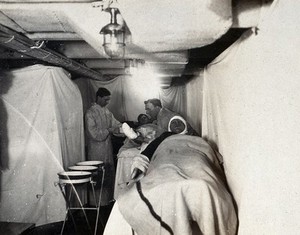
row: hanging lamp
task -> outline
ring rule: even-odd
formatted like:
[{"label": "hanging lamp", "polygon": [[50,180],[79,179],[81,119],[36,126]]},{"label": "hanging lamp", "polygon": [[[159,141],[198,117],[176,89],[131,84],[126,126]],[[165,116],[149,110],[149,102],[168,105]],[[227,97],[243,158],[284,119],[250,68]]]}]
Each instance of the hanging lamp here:
[{"label": "hanging lamp", "polygon": [[119,12],[118,8],[107,8],[107,11],[109,11],[111,16],[111,20],[110,23],[103,27],[100,32],[103,36],[103,45],[105,53],[112,59],[117,58],[123,58],[125,53],[125,28],[124,26],[117,23],[117,15]]}]

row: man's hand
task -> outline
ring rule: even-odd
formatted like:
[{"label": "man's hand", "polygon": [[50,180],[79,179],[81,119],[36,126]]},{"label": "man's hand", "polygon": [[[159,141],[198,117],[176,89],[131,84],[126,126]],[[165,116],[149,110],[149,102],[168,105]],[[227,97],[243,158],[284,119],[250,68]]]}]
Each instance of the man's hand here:
[{"label": "man's hand", "polygon": [[115,127],[111,127],[106,130],[108,130],[110,134],[116,134],[120,133],[120,127],[118,126],[113,126]]},{"label": "man's hand", "polygon": [[148,169],[149,165],[149,160],[145,155],[139,154],[133,158],[131,169],[131,179],[137,178],[139,174],[145,175]]}]

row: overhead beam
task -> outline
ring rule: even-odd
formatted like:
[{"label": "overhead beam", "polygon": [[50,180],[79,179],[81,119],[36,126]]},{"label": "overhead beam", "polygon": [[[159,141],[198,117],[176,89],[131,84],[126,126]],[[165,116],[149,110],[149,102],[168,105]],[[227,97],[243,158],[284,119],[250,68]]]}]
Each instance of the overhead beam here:
[{"label": "overhead beam", "polygon": [[[188,51],[174,51],[166,52],[148,53],[144,51],[140,48],[134,50],[133,45],[127,45],[126,48],[126,53],[125,59],[142,59],[150,63],[161,63],[188,64]],[[94,48],[84,41],[82,40],[80,41],[70,41],[52,42],[56,46],[60,53],[61,53],[69,58],[83,59],[86,58],[93,59],[97,59],[102,58],[107,60],[107,58],[98,53]]]},{"label": "overhead beam", "polygon": [[30,39],[8,28],[7,28],[0,24],[0,45],[2,46],[18,52],[27,56],[58,66],[62,67],[72,72],[97,80],[108,80],[102,76],[104,75],[99,72],[94,71],[84,66],[77,62],[59,54],[45,47],[41,44],[36,46],[36,43]]},{"label": "overhead beam", "polygon": [[88,67],[94,69],[124,69],[125,67],[125,60],[121,60],[117,59],[118,60],[99,59],[83,59],[82,62],[83,63]]},{"label": "overhead beam", "polygon": [[102,71],[100,72],[104,75],[128,75],[128,74],[125,69],[95,69],[95,71]]},{"label": "overhead beam", "polygon": [[78,35],[76,33],[68,32],[39,32],[37,33],[25,33],[25,35],[29,38],[33,40],[51,40],[55,41],[68,40],[82,40],[82,38]]}]

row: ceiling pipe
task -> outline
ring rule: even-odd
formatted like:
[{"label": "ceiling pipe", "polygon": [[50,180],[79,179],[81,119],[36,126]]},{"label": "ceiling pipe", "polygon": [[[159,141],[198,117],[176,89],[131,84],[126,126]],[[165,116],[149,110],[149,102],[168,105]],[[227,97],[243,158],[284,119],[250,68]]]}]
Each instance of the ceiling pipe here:
[{"label": "ceiling pipe", "polygon": [[0,45],[18,52],[24,55],[29,56],[42,61],[58,66],[62,67],[70,71],[92,79],[102,81],[109,80],[109,78],[104,77],[102,73],[94,71],[83,65],[77,62],[55,52],[45,47],[43,42],[38,45],[30,39],[0,24]]}]

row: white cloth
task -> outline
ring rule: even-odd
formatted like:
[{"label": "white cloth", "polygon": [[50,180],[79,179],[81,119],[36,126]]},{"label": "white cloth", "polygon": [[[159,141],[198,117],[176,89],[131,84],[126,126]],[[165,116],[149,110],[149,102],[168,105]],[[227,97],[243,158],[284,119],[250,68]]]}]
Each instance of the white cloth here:
[{"label": "white cloth", "polygon": [[115,181],[114,198],[116,199],[121,195],[122,195],[124,191],[127,187],[126,186],[129,181],[130,181],[131,171],[131,167],[133,158],[140,153],[140,150],[136,147],[132,147],[135,145],[131,145],[131,147],[129,148],[125,148],[121,151],[118,154],[118,161],[117,165]]},{"label": "white cloth", "polygon": [[58,187],[53,183],[58,181],[57,173],[80,161],[84,161],[84,138],[82,101],[80,93],[77,87],[72,81],[66,71],[57,67],[36,65],[20,69],[14,70],[0,77],[0,106],[1,164],[0,221],[35,223],[37,226],[63,220],[65,215],[65,201]]},{"label": "white cloth", "polygon": [[[176,235],[190,235],[194,230],[193,221],[198,225],[202,233],[196,234],[215,235],[232,235],[236,234],[237,219],[231,195],[228,191],[224,182],[224,177],[215,154],[211,147],[204,140],[199,137],[184,135],[172,135],[164,140],[159,146],[154,154],[145,177],[140,180],[140,188],[138,188],[138,183],[127,189],[118,199],[119,209],[126,220],[138,234],[147,235],[169,234],[170,229]],[[169,231],[164,228],[168,227]]]},{"label": "white cloth", "polygon": [[299,120],[300,114],[300,25],[299,21],[300,1],[288,0],[274,0],[270,9],[261,17],[263,21],[259,24],[257,33],[249,31],[210,64],[204,71],[204,96],[203,123],[203,135],[211,142],[216,144],[224,159],[224,166],[228,182],[236,201],[239,213],[239,229],[238,234],[246,235],[259,234],[270,234],[274,235],[289,234],[299,234],[300,226],[298,219],[300,215],[300,155],[300,124]]},{"label": "white cloth", "polygon": [[[118,201],[116,201],[113,207],[108,220],[106,224],[105,229],[103,235],[133,235],[132,231],[131,227],[126,221],[122,215],[119,209],[118,205]],[[137,235],[136,232],[134,235]]]}]

